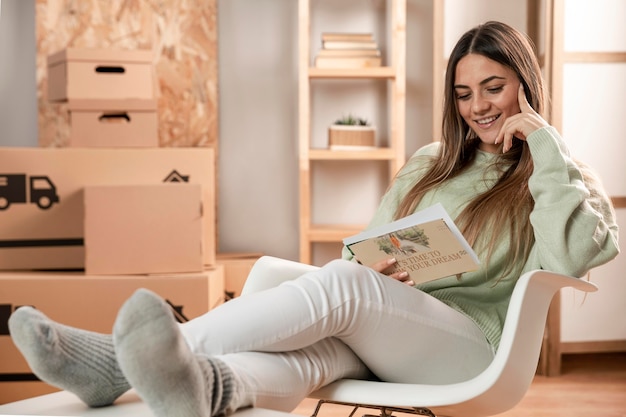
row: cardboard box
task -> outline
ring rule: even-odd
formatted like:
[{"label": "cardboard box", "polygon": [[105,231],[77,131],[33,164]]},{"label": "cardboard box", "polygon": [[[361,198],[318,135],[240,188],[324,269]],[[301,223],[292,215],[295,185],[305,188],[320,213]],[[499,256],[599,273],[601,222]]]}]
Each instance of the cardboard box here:
[{"label": "cardboard box", "polygon": [[203,244],[202,203],[202,190],[200,184],[170,184],[107,186],[89,186],[84,189],[85,215],[85,273],[89,275],[170,273],[203,271],[202,248]]},{"label": "cardboard box", "polygon": [[225,269],[225,288],[226,294],[233,297],[237,297],[241,295],[241,291],[254,264],[263,254],[261,253],[218,253],[216,256],[216,261],[218,265],[222,265]]},{"label": "cardboard box", "polygon": [[5,404],[35,397],[60,391],[59,389],[40,381],[0,381],[0,404]]},{"label": "cardboard box", "polygon": [[155,99],[156,81],[152,52],[147,50],[127,50],[69,48],[50,55],[47,60],[48,78],[48,101],[64,101],[76,99]]},{"label": "cardboard box", "polygon": [[203,257],[205,266],[215,265],[215,183],[214,150],[210,148],[96,149],[82,148],[0,148],[0,269],[55,269],[84,268],[84,219],[83,188],[92,185],[135,185],[158,184],[165,182],[187,182],[202,185],[202,194],[204,241]]},{"label": "cardboard box", "polygon": [[183,322],[201,315],[222,303],[224,286],[224,267],[218,267],[198,273],[162,275],[122,276],[90,276],[77,272],[58,272],[40,273],[20,271],[0,273],[0,304],[2,313],[0,317],[0,381],[23,380],[31,374],[31,370],[21,354],[14,345],[9,335],[7,323],[10,313],[20,306],[29,305],[36,307],[53,320],[71,326],[102,333],[110,334],[118,312],[123,303],[139,288],[147,288],[158,294],[169,302],[178,321]]},{"label": "cardboard box", "polygon": [[70,131],[68,146],[73,147],[159,147],[157,109],[156,100],[73,100],[68,103],[70,114]]}]

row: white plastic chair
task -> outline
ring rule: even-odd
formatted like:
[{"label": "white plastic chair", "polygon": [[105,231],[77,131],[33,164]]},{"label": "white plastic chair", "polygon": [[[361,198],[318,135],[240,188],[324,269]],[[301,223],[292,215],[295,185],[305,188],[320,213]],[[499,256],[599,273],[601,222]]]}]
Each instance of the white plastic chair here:
[{"label": "white plastic chair", "polygon": [[[320,400],[313,416],[316,416],[322,404],[330,403],[354,406],[351,416],[360,407],[379,410],[381,416],[388,417],[394,411],[434,417],[481,417],[494,415],[511,409],[524,397],[536,372],[548,309],[554,294],[562,288],[571,287],[587,292],[597,291],[597,286],[584,280],[542,270],[535,270],[524,274],[520,277],[512,295],[499,348],[492,363],[481,374],[467,381],[444,385],[410,384],[348,379],[339,380],[312,393],[311,397]],[[242,290],[242,295],[272,287],[316,269],[316,267],[269,256],[263,256],[254,265]]]}]

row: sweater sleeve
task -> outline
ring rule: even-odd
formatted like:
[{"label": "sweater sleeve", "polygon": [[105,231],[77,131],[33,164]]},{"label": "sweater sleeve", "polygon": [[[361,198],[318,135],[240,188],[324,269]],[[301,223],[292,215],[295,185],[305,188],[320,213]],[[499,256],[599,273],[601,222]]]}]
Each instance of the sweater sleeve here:
[{"label": "sweater sleeve", "polygon": [[534,171],[529,180],[529,188],[535,203],[530,219],[535,235],[535,246],[533,250],[539,259],[541,268],[579,277],[584,275],[587,271],[614,258],[619,253],[618,238],[618,229],[613,208],[600,183],[588,168],[572,159],[563,140],[554,127],[545,127],[531,134],[527,139],[534,163]]}]

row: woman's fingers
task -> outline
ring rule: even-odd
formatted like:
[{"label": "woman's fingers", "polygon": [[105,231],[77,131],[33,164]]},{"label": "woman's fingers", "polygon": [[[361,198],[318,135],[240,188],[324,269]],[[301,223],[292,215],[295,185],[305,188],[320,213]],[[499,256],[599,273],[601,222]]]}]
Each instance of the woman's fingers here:
[{"label": "woman's fingers", "polygon": [[378,261],[369,267],[380,273],[382,273],[392,278],[405,283],[412,286],[414,285],[414,281],[410,280],[409,274],[405,271],[398,271],[391,273],[390,269],[398,262],[395,258],[389,258]]},{"label": "woman's fingers", "polygon": [[521,82],[518,91],[518,103],[520,108],[520,112],[523,113],[535,113],[534,109],[532,107],[528,101],[526,97],[525,91],[522,83],[521,85]]},{"label": "woman's fingers", "polygon": [[514,138],[521,140],[525,140],[530,134],[539,129],[549,125],[532,107],[527,100],[524,89],[521,83],[518,92],[518,102],[520,109],[520,113],[509,117],[505,121],[499,134],[496,139],[495,144],[503,143],[503,152],[510,150],[513,145]]},{"label": "woman's fingers", "polygon": [[391,267],[396,263],[396,259],[394,258],[386,258],[388,259],[383,259],[377,262],[372,265],[370,265],[370,268],[374,269],[376,271],[381,273],[385,273],[385,271]]}]

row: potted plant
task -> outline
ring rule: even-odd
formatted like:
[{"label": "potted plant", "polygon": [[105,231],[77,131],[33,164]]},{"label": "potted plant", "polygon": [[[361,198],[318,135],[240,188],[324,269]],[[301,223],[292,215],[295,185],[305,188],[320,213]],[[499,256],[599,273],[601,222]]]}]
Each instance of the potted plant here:
[{"label": "potted plant", "polygon": [[367,120],[363,118],[348,115],[336,120],[329,128],[329,148],[334,149],[364,147],[375,147],[375,127],[371,126]]}]

